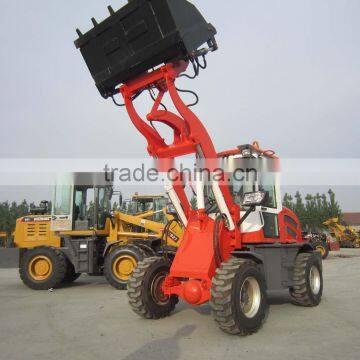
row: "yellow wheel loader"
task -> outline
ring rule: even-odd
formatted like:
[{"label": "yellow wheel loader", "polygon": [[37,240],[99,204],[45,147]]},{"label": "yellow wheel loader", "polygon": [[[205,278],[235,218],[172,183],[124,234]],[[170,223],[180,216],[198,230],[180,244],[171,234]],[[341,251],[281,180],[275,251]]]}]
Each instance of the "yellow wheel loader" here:
[{"label": "yellow wheel loader", "polygon": [[[112,184],[97,185],[103,182],[103,178],[98,179],[92,174],[81,174],[81,180],[73,178],[72,183],[56,185],[51,214],[50,216],[47,202],[43,202],[39,208],[32,209],[32,214],[18,219],[14,239],[14,246],[20,249],[19,258],[20,277],[27,286],[36,290],[45,290],[57,287],[64,283],[72,283],[82,274],[99,275],[104,274],[110,284],[118,289],[124,289],[131,274],[139,261],[157,254],[173,255],[178,246],[184,230],[172,211],[166,212],[168,199],[162,196],[147,197],[135,196],[130,202],[123,204],[120,196],[119,201],[125,211],[111,210],[111,199],[114,193]],[[146,203],[145,211],[132,211],[132,209],[139,209]]]},{"label": "yellow wheel loader", "polygon": [[328,229],[331,236],[335,238],[340,242],[340,246],[344,248],[360,248],[360,235],[357,230],[350,226],[343,225],[338,217],[329,219],[323,223]]}]

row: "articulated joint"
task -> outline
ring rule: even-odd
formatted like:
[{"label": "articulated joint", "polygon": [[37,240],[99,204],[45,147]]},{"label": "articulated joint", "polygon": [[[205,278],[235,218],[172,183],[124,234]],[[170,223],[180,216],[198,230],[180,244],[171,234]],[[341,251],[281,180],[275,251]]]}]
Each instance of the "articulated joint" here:
[{"label": "articulated joint", "polygon": [[163,290],[164,294],[169,296],[173,295],[177,295],[188,303],[192,305],[200,305],[205,303],[210,300],[211,282],[204,280],[193,279],[185,281],[181,281],[175,278],[169,277],[164,280],[163,286]]}]

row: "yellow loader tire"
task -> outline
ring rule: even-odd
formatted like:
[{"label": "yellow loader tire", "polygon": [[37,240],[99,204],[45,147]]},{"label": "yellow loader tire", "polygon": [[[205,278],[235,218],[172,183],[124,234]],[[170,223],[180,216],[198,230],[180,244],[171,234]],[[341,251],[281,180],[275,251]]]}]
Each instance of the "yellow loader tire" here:
[{"label": "yellow loader tire", "polygon": [[119,290],[126,290],[128,281],[136,267],[138,263],[144,260],[147,256],[146,252],[141,248],[135,245],[128,244],[130,245],[126,245],[114,248],[111,252],[106,255],[104,263],[104,274],[106,278],[110,285]]},{"label": "yellow loader tire", "polygon": [[61,251],[55,248],[47,247],[41,247],[30,250],[27,250],[21,258],[19,271],[21,279],[25,285],[34,290],[46,290],[59,287],[65,278],[66,272],[66,257]]}]

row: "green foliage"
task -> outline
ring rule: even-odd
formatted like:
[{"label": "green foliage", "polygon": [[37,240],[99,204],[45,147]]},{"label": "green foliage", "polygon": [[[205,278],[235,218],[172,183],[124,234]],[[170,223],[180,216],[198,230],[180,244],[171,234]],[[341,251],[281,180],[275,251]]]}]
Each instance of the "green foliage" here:
[{"label": "green foliage", "polygon": [[29,203],[25,200],[19,204],[15,202],[10,203],[7,201],[0,204],[0,232],[6,232],[10,238],[12,233],[15,229],[17,219],[27,215],[30,213],[30,208],[36,206],[32,203]]},{"label": "green foliage", "polygon": [[317,193],[316,195],[308,194],[305,197],[305,203],[300,192],[296,192],[294,198],[289,194],[286,193],[283,200],[283,205],[293,211],[299,218],[301,224],[304,231],[313,232],[317,232],[322,230],[325,228],[323,222],[333,217],[337,217],[341,216],[341,209],[335,197],[335,193],[330,189],[327,194],[321,194]]},{"label": "green foliage", "polygon": [[196,210],[197,208],[197,198],[194,196],[193,196],[190,201],[191,207]]},{"label": "green foliage", "polygon": [[112,208],[113,211],[120,211],[120,207],[118,203],[116,202],[114,202]]}]

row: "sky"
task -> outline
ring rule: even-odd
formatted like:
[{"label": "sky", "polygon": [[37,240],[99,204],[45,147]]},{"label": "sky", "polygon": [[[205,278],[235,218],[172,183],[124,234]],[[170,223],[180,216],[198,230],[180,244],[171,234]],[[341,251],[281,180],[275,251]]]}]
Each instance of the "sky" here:
[{"label": "sky", "polygon": [[[200,104],[194,109],[206,126],[219,152],[257,139],[264,148],[274,149],[281,158],[289,159],[306,158],[331,158],[336,163],[337,159],[359,158],[360,70],[360,2],[356,0],[230,0],[224,1],[206,0],[193,0],[206,18],[217,28],[218,51],[208,56],[208,69],[195,81],[181,83],[182,87],[190,88],[200,94]],[[145,141],[133,126],[124,110],[115,108],[110,100],[104,100],[99,94],[80,54],[72,42],[78,37],[74,29],[79,28],[84,32],[90,29],[93,16],[99,21],[108,16],[107,5],[111,5],[116,10],[125,4],[126,0],[78,0],[74,1],[22,0],[1,0],[0,25],[0,79],[1,83],[0,114],[2,125],[0,133],[0,158],[140,158],[147,157]],[[360,211],[360,191],[358,186],[339,188],[340,199],[345,209]],[[21,190],[4,188],[0,190],[0,200],[24,197],[38,199],[42,197],[42,189],[26,188]],[[319,191],[327,191],[326,185]]]}]

